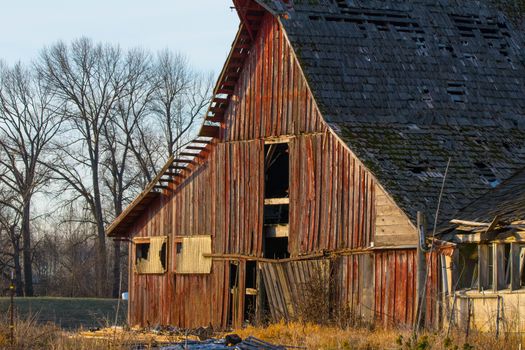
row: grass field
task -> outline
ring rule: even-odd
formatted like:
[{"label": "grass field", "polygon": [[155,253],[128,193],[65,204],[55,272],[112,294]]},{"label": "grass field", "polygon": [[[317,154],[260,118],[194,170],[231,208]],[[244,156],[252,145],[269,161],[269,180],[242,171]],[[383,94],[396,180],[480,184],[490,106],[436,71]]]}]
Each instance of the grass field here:
[{"label": "grass field", "polygon": [[[112,299],[78,298],[63,298],[39,297],[37,298],[15,298],[15,308],[18,319],[26,319],[30,317],[35,317],[38,323],[43,324],[50,322],[54,323],[60,327],[66,329],[88,328],[95,327],[103,327],[114,323],[118,300]],[[127,307],[127,301],[121,301],[118,322],[120,325],[126,321]],[[6,315],[9,309],[9,298],[0,298],[0,314]]]}]

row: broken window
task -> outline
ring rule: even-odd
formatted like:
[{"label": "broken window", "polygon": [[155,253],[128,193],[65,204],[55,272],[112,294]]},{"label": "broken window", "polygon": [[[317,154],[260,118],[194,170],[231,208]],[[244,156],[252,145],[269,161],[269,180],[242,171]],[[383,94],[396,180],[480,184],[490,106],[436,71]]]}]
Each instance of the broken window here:
[{"label": "broken window", "polygon": [[166,272],[167,260],[167,236],[161,236],[159,237],[138,237],[133,240],[135,248],[135,272],[139,274],[161,274]]},{"label": "broken window", "polygon": [[510,288],[511,278],[511,244],[495,244],[494,251],[494,260],[497,261],[496,269],[494,271],[494,279],[497,283],[496,284],[496,290],[498,290]]},{"label": "broken window", "polygon": [[265,168],[264,178],[265,180],[263,221],[265,237],[264,248],[264,256],[270,258],[285,258],[289,256],[288,251],[288,235],[289,213],[289,148],[287,143],[273,143],[265,145]]},{"label": "broken window", "polygon": [[455,276],[456,290],[465,289],[477,289],[481,291],[495,290],[494,291],[510,289],[515,290],[525,287],[525,245],[515,243],[495,242],[490,244],[479,244],[473,243],[463,244],[459,246],[455,271]]},{"label": "broken window", "polygon": [[478,287],[478,244],[462,244],[459,248],[457,263],[455,271],[456,273],[456,289],[474,289]]},{"label": "broken window", "polygon": [[212,263],[212,259],[210,255],[212,252],[212,247],[211,236],[207,235],[208,236],[193,236],[177,237],[174,239],[175,259],[175,273],[180,274],[207,274],[211,273]]}]

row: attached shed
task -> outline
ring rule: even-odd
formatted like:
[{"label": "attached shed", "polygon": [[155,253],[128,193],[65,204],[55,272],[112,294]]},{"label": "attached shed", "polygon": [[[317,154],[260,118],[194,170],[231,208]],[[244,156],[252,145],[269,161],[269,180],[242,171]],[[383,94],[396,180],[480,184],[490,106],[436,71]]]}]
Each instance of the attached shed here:
[{"label": "attached shed", "polygon": [[[453,219],[455,213],[525,167],[525,67],[522,51],[523,39],[503,15],[482,1],[468,1],[247,0],[232,1],[242,22],[215,89],[213,100],[197,139],[180,156],[170,159],[154,181],[107,229],[109,237],[130,240],[129,324],[172,324],[183,327],[211,325],[217,328],[240,326],[255,319],[292,319],[299,314],[309,285],[326,280],[326,302],[330,313],[348,308],[354,316],[389,326],[412,325],[417,319],[416,284],[418,232],[431,232],[435,222],[441,225]],[[425,325],[438,327],[448,317],[443,306],[449,291],[443,287],[445,243],[436,244],[426,256],[426,285],[417,286],[425,295]],[[425,212],[429,226],[417,228],[416,212]],[[136,268],[155,260],[155,270]],[[443,184],[440,211],[436,209]]]}]

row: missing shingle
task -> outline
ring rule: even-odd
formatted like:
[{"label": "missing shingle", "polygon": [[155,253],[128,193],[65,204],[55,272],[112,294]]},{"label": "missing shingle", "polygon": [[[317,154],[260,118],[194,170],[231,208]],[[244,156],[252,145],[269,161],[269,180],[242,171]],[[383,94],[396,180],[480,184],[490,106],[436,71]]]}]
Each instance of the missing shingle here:
[{"label": "missing shingle", "polygon": [[422,101],[423,101],[431,108],[433,108],[432,102],[433,100],[429,90],[428,87],[425,86],[420,89],[422,96]]},{"label": "missing shingle", "polygon": [[481,178],[483,182],[484,182],[492,187],[496,187],[500,182],[500,180],[495,176],[494,171],[491,169],[492,168],[483,162],[479,161],[480,162],[474,162],[474,164],[478,170],[481,174]]},{"label": "missing shingle", "polygon": [[451,14],[449,15],[458,30],[461,37],[468,38],[481,37],[488,41],[495,40],[502,40],[506,37],[510,37],[509,31],[505,23],[501,23],[494,17],[482,17],[475,15],[463,15]]},{"label": "missing shingle", "polygon": [[453,47],[449,44],[439,44],[438,47],[441,52],[445,54],[448,54],[455,58],[457,57]]},{"label": "missing shingle", "polygon": [[437,171],[435,167],[429,163],[429,161],[425,159],[421,159],[412,164],[408,164],[408,170],[413,174],[417,176],[421,179],[426,178],[436,178],[443,177],[443,174],[441,172]]},{"label": "missing shingle", "polygon": [[462,55],[465,59],[467,61],[474,64],[475,65],[477,65],[478,60],[476,55],[467,53],[466,53]]},{"label": "missing shingle", "polygon": [[337,22],[352,23],[358,25],[361,30],[367,30],[374,29],[381,32],[394,31],[411,35],[424,34],[419,24],[407,13],[399,11],[387,10],[365,9],[358,9],[350,8],[346,2],[341,0],[334,0],[339,8],[339,14],[333,14],[326,16],[311,15],[309,18],[316,21],[324,20],[331,22]]},{"label": "missing shingle", "polygon": [[416,50],[416,54],[420,56],[429,56],[428,49],[425,43],[425,39],[422,37],[421,37],[417,36],[419,37],[414,37],[413,40],[415,41],[417,49]]},{"label": "missing shingle", "polygon": [[337,6],[341,9],[347,9],[349,8],[347,2],[346,4],[346,0],[335,0]]},{"label": "missing shingle", "polygon": [[466,88],[464,83],[460,82],[448,82],[447,92],[453,101],[458,103],[462,103],[466,102]]}]

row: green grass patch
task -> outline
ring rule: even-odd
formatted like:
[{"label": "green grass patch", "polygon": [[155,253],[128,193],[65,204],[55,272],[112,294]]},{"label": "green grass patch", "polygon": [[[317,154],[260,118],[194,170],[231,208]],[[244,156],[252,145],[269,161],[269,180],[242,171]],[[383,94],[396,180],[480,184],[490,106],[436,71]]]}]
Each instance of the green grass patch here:
[{"label": "green grass patch", "polygon": [[[114,324],[118,300],[114,299],[78,298],[68,298],[38,297],[36,298],[15,298],[15,308],[18,319],[26,319],[30,317],[36,317],[39,323],[46,323],[51,322],[65,329],[89,328],[94,327],[102,327]],[[118,324],[122,324],[126,322],[127,308],[127,301],[121,301],[118,320]],[[0,314],[7,314],[10,302],[9,298],[0,298]]]}]

